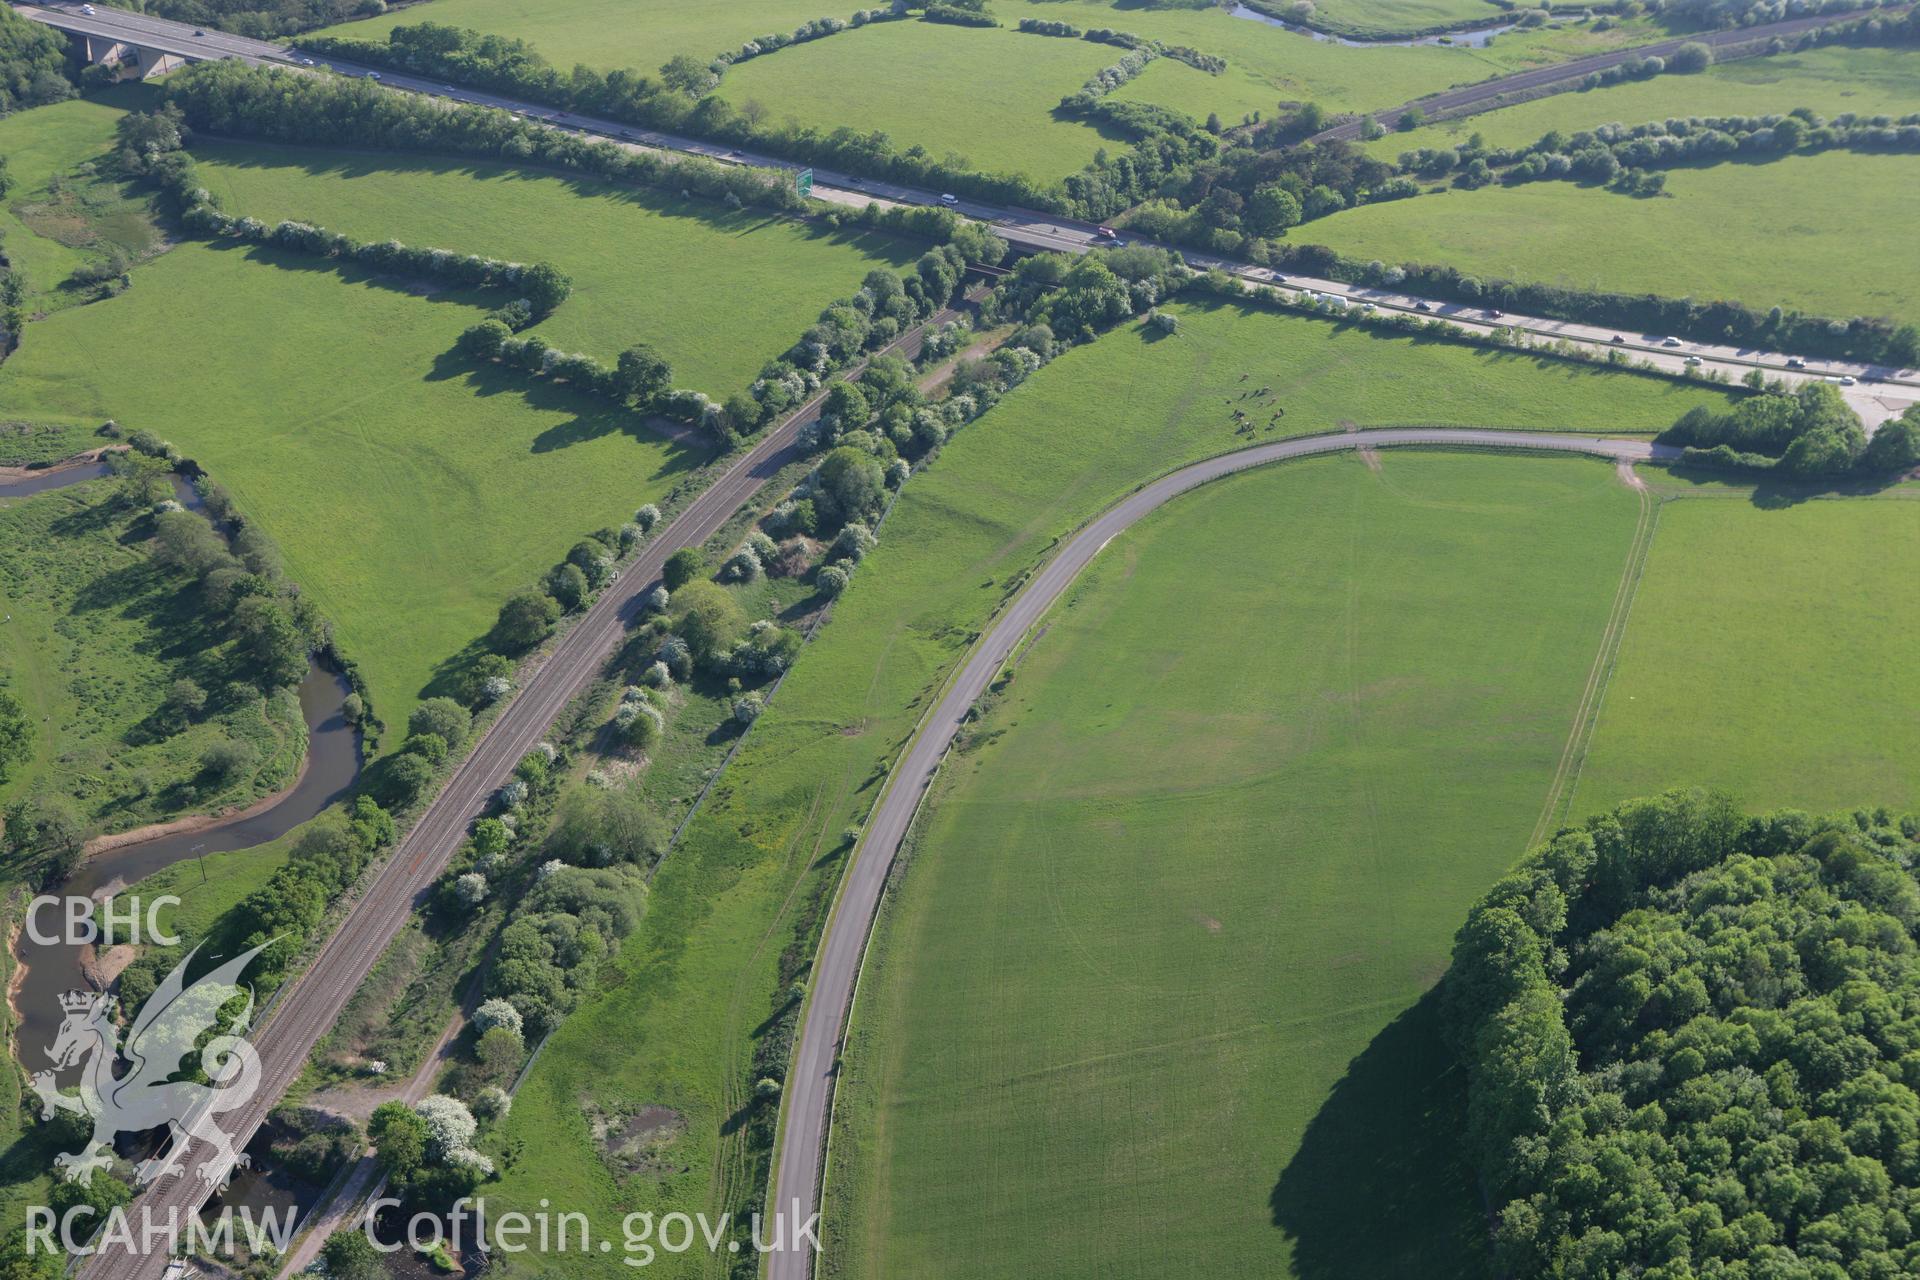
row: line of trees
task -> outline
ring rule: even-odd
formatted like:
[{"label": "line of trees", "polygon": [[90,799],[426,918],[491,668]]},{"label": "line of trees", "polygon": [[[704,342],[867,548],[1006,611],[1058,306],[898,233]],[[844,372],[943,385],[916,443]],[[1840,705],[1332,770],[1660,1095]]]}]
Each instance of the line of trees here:
[{"label": "line of trees", "polygon": [[[272,990],[281,983],[320,927],[331,904],[360,879],[378,852],[392,844],[397,830],[391,818],[371,797],[359,796],[345,812],[330,812],[302,829],[286,862],[262,885],[216,921],[202,947],[208,956],[231,956],[271,941],[246,975],[258,993]],[[130,1017],[181,958],[181,948],[149,948],[120,974],[116,990],[123,1014]]]},{"label": "line of trees", "polygon": [[1900,418],[1881,425],[1870,440],[1857,417],[1832,384],[1811,381],[1790,392],[1777,385],[1765,393],[1745,400],[1724,414],[1696,405],[1659,436],[1659,442],[1684,446],[1688,462],[1784,474],[1796,478],[1839,478],[1849,474],[1886,475],[1920,467],[1920,407],[1910,406]]},{"label": "line of trees", "polygon": [[1652,294],[1625,294],[1545,283],[1482,279],[1445,264],[1362,262],[1320,245],[1271,244],[1264,255],[1267,265],[1346,283],[1391,287],[1413,295],[1552,318],[1646,332],[1690,335],[1700,340],[1907,367],[1920,362],[1920,329],[1873,318],[1836,319],[1777,307],[1761,312],[1736,302],[1673,298]]},{"label": "line of trees", "polygon": [[807,401],[834,371],[890,344],[901,334],[948,305],[962,292],[969,261],[993,266],[1005,255],[1005,244],[983,227],[958,217],[928,218],[922,211],[888,214],[870,209],[862,214],[824,214],[830,226],[863,223],[912,234],[932,234],[946,237],[921,256],[910,270],[873,269],[854,293],[829,303],[793,347],[763,367],[746,391],[727,398],[721,417],[730,431],[743,435],[777,421]]},{"label": "line of trees", "polygon": [[123,173],[147,178],[157,187],[164,205],[188,231],[211,238],[228,237],[319,257],[354,263],[382,272],[446,281],[459,286],[507,289],[519,294],[520,307],[508,314],[523,315],[522,325],[547,314],[571,296],[571,278],[547,262],[526,264],[429,247],[409,247],[396,240],[362,242],[309,223],[287,220],[270,225],[250,216],[231,216],[222,210],[218,198],[201,183],[194,159],[183,150],[192,137],[181,107],[169,102],[151,113],[127,113],[117,124],[116,162]]},{"label": "line of trees", "polygon": [[922,16],[926,21],[985,28],[997,27],[999,23],[985,8],[984,0],[936,0],[925,5]]},{"label": "line of trees", "polygon": [[861,226],[938,241],[909,271],[898,273],[880,267],[868,273],[858,292],[830,303],[794,346],[762,368],[752,385],[720,404],[701,392],[671,388],[671,365],[646,343],[629,348],[611,368],[586,355],[561,353],[536,335],[517,337],[509,320],[497,314],[467,329],[458,347],[471,358],[495,361],[560,381],[639,412],[654,412],[697,426],[726,448],[797,408],[838,369],[893,341],[898,335],[950,303],[961,290],[969,260],[992,265],[1005,256],[1006,244],[985,228],[944,209],[881,208],[870,204],[860,211],[828,210],[819,217],[824,230]]},{"label": "line of trees", "polygon": [[1784,114],[1675,118],[1629,126],[1617,122],[1570,134],[1553,130],[1526,147],[1508,149],[1487,147],[1477,132],[1460,148],[1421,148],[1399,156],[1400,171],[1431,179],[1454,173],[1456,186],[1479,187],[1496,180],[1511,184],[1551,179],[1606,184],[1630,194],[1656,195],[1664,188],[1664,176],[1650,171],[1733,158],[1768,160],[1785,155],[1839,149],[1873,152],[1920,152],[1920,113],[1903,116],[1841,114],[1829,122],[1804,106]]},{"label": "line of trees", "polygon": [[[629,69],[603,73],[583,66],[562,73],[525,41],[427,22],[394,29],[383,42],[333,37],[310,38],[304,46],[342,59],[450,81],[601,118],[698,136],[798,161],[971,196],[983,200],[1092,218],[1106,217],[1146,197],[1169,173],[1218,146],[1189,116],[1166,108],[1073,95],[1073,111],[1126,132],[1136,145],[1119,158],[1102,151],[1089,166],[1060,183],[1042,184],[1022,175],[984,172],[955,157],[936,157],[915,146],[901,151],[886,132],[841,126],[830,130],[769,119],[764,107],[752,101],[736,105],[710,92],[718,80],[713,68],[689,57],[675,58],[652,75]],[[1213,72],[1224,67],[1224,61],[1183,47],[1162,51]],[[954,12],[994,25],[991,16],[972,6]],[[799,207],[783,174],[785,201],[775,207]],[[950,6],[934,6],[925,16],[941,21]],[[1124,43],[1125,33],[1109,32],[1110,43]],[[434,103],[436,109],[458,115],[462,109]],[[592,167],[575,158],[569,167]]]},{"label": "line of trees", "polygon": [[[736,49],[720,53],[706,68],[716,84],[728,67],[790,46],[809,42],[877,22],[904,18],[908,16],[904,8],[873,8],[855,11],[849,18],[821,17],[808,21],[789,33],[772,33],[746,41]],[[687,69],[681,62],[682,54],[663,67],[663,75],[670,80],[687,75]]]},{"label": "line of trees", "polygon": [[[914,148],[900,151],[884,131],[859,132],[847,125],[825,131],[809,126],[769,121],[764,110],[750,103],[737,106],[709,92],[714,78],[706,66],[695,63],[690,77],[685,67],[670,61],[654,76],[630,69],[602,72],[580,66],[563,73],[525,42],[434,24],[395,28],[385,43],[332,37],[309,39],[305,46],[346,60],[443,79],[541,104],[641,126],[687,133],[791,159],[1027,207],[1057,208],[1059,193],[1020,175],[985,173]],[[779,180],[791,196],[791,178],[782,174]],[[798,195],[778,207],[799,208]]]},{"label": "line of trees", "polygon": [[1767,24],[1801,16],[1876,7],[1882,0],[1657,0],[1646,7],[1677,25],[1706,29],[1743,27]]},{"label": "line of trees", "polygon": [[598,592],[617,577],[619,559],[635,549],[658,518],[657,510],[649,506],[638,513],[640,518],[617,529],[605,528],[576,543],[542,580],[541,584],[515,593],[503,604],[487,642],[498,663],[487,663],[485,673],[468,677],[469,700],[481,705],[506,693],[491,682],[510,670],[510,659],[519,657],[544,641],[564,614],[584,610]]},{"label": "line of trees", "polygon": [[1459,932],[1442,990],[1446,1033],[1468,1076],[1468,1146],[1496,1215],[1494,1273],[1520,1279],[1635,1275],[1670,1280],[1699,1276],[1886,1277],[1920,1274],[1920,1241],[1906,1224],[1920,1209],[1920,1047],[1920,819],[1874,809],[1820,820],[1793,810],[1749,818],[1727,797],[1690,790],[1632,802],[1557,835],[1484,896]]},{"label": "line of trees", "polygon": [[1225,58],[1201,52],[1186,46],[1166,45],[1126,31],[1104,28],[1082,30],[1067,22],[1033,18],[1020,19],[1017,29],[1021,32],[1054,37],[1083,39],[1091,42],[1115,45],[1132,50],[1151,50],[1158,55],[1170,57],[1213,75],[1222,74],[1229,64]]},{"label": "line of trees", "polygon": [[686,156],[669,158],[652,151],[638,151],[532,123],[497,108],[450,103],[420,95],[393,93],[363,79],[305,74],[222,60],[193,64],[167,77],[163,89],[166,102],[180,107],[184,121],[199,131],[297,144],[371,147],[384,150],[453,154],[548,166],[730,203],[797,212],[805,207],[787,174]]},{"label": "line of trees", "polygon": [[271,39],[337,23],[353,18],[375,16],[387,10],[386,0],[146,0],[142,7],[148,12],[174,21],[215,27],[254,38]]}]

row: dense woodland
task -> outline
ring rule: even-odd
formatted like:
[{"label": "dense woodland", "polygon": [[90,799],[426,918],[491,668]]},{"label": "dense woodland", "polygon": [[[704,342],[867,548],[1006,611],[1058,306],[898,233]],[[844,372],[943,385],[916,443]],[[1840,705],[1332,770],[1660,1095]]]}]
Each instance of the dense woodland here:
[{"label": "dense woodland", "polygon": [[[49,28],[20,16],[9,6],[0,6],[0,114],[63,99],[72,95],[73,87],[66,78],[67,46],[65,38]],[[5,195],[4,182],[0,180],[0,195]]]},{"label": "dense woodland", "polygon": [[1920,1272],[1920,822],[1879,810],[1820,820],[1794,810],[1748,817],[1727,797],[1691,790],[1630,803],[1557,836],[1481,899],[1458,936],[1444,991],[1449,1033],[1470,1075],[1470,1149],[1497,1213],[1497,1271],[1511,1277],[1767,1280],[1890,1280]]}]

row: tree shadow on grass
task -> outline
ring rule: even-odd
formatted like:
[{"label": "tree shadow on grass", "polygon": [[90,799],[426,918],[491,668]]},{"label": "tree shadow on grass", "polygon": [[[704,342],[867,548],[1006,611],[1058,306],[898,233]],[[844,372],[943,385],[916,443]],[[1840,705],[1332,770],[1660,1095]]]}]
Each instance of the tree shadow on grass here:
[{"label": "tree shadow on grass", "polygon": [[1880,476],[1848,476],[1825,478],[1792,479],[1762,474],[1684,465],[1670,465],[1665,469],[1669,479],[1696,489],[1721,488],[1747,488],[1747,499],[1753,507],[1768,510],[1788,509],[1814,499],[1830,497],[1871,497],[1901,485],[1905,477],[1899,474]]},{"label": "tree shadow on grass", "polygon": [[1273,1222],[1292,1241],[1294,1273],[1303,1280],[1381,1280],[1386,1277],[1419,1276],[1426,1280],[1488,1276],[1484,1217],[1472,1174],[1464,1160],[1465,1079],[1441,1038],[1437,988],[1387,1026],[1350,1066],[1308,1128],[1298,1149],[1269,1196]]},{"label": "tree shadow on grass", "polygon": [[[731,210],[718,201],[695,197],[684,199],[666,190],[528,162],[497,161],[418,154],[366,153],[333,148],[214,142],[196,142],[203,155],[229,167],[268,171],[296,169],[316,178],[350,180],[399,171],[436,175],[457,174],[485,184],[549,180],[561,184],[577,197],[610,199],[663,219],[684,219],[741,237],[775,226],[799,226],[815,237],[853,247],[870,256],[904,266],[919,257],[926,246],[919,241],[875,229],[852,226],[833,227],[814,218],[794,219],[756,209]],[[502,246],[444,246],[463,252],[510,256]]]},{"label": "tree shadow on grass", "polygon": [[435,382],[464,378],[468,392],[482,398],[517,393],[529,408],[573,416],[538,433],[531,445],[532,453],[547,453],[619,432],[637,441],[665,445],[669,454],[658,475],[664,476],[703,466],[717,454],[709,438],[690,428],[684,429],[663,419],[612,404],[560,382],[552,381],[513,365],[474,358],[453,347],[437,356],[425,380]]},{"label": "tree shadow on grass", "polygon": [[473,287],[373,270],[351,259],[319,256],[229,237],[221,237],[204,243],[217,252],[243,252],[249,261],[295,273],[333,275],[345,284],[380,288],[416,298],[425,303],[461,305],[484,311],[491,306],[488,291]]}]

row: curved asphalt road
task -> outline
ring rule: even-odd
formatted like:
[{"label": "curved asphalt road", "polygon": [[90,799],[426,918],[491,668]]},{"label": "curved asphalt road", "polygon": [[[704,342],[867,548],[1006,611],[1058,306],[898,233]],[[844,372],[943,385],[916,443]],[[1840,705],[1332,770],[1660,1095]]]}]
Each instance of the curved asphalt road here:
[{"label": "curved asphalt road", "polygon": [[[1361,431],[1274,441],[1195,463],[1139,488],[1074,534],[1036,573],[976,645],[898,761],[854,853],[809,976],[810,992],[783,1097],[780,1146],[768,1214],[783,1213],[788,1223],[806,1220],[818,1207],[842,1035],[879,900],[902,839],[964,719],[1022,640],[1109,541],[1167,501],[1229,474],[1276,462],[1367,446],[1458,445],[1555,451],[1631,461],[1677,458],[1681,450],[1641,441],[1574,435],[1472,429],[1402,428]],[[768,1254],[767,1280],[808,1280],[813,1257],[803,1250]]]},{"label": "curved asphalt road", "polygon": [[[804,453],[796,441],[803,428],[817,418],[829,386],[738,457],[648,544],[538,666],[379,870],[310,964],[276,999],[253,1040],[262,1064],[260,1083],[249,1103],[213,1117],[241,1149],[300,1072],[312,1048],[329,1029],[439,875],[475,817],[482,814],[517,762],[539,742],[563,708],[591,682],[642,609],[641,598],[659,581],[665,559],[681,546],[700,546],[770,479]],[[210,1186],[198,1173],[210,1161],[209,1147],[195,1143],[183,1174],[157,1183],[129,1208],[136,1226],[132,1249],[104,1245],[79,1273],[88,1280],[129,1280],[160,1275],[168,1260],[163,1250],[146,1252],[136,1230],[142,1205],[158,1223],[173,1213],[183,1222],[209,1198]],[[924,329],[956,316],[945,309],[884,349],[914,354]],[[856,378],[865,363],[850,367],[845,377]]]}]

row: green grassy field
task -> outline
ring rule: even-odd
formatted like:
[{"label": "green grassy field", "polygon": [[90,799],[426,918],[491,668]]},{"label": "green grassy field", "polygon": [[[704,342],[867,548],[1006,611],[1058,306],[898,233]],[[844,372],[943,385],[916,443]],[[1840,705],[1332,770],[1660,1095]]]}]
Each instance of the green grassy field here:
[{"label": "green grassy field", "polygon": [[1124,50],[1083,41],[1044,38],[1013,32],[910,20],[877,24],[750,60],[730,70],[720,85],[719,95],[737,106],[755,100],[765,107],[772,122],[791,120],[828,130],[841,125],[889,134],[901,149],[918,144],[936,156],[963,155],[975,168],[1020,173],[1045,182],[1081,169],[1102,145],[1122,151],[1127,141],[1082,122],[1052,116],[1056,104],[1098,70],[1115,62]]},{"label": "green grassy field", "polygon": [[444,293],[423,298],[374,277],[263,249],[189,243],[137,271],[130,293],[37,322],[0,372],[0,403],[28,417],[96,423],[111,415],[130,429],[153,429],[199,460],[281,547],[289,574],[330,619],[345,650],[362,664],[379,715],[397,726],[440,664],[489,627],[502,598],[552,565],[583,533],[625,519],[643,502],[656,500],[702,458],[635,429],[631,419],[596,401],[489,366],[480,370],[447,355],[457,335],[497,299]]},{"label": "green grassy field", "polygon": [[144,196],[129,196],[116,181],[96,177],[89,164],[113,150],[116,123],[125,110],[147,108],[157,95],[150,85],[122,85],[85,99],[74,99],[0,117],[0,154],[7,158],[12,188],[0,205],[0,243],[13,266],[26,272],[29,315],[75,304],[85,296],[78,290],[62,287],[77,268],[103,258],[111,244],[136,260],[162,247],[159,234],[147,216]]},{"label": "green grassy field", "polygon": [[[997,10],[1004,29],[982,30],[916,21],[884,23],[750,60],[728,71],[719,92],[732,103],[760,102],[772,120],[887,132],[900,147],[920,145],[936,155],[961,154],[979,168],[1023,173],[1046,182],[1077,170],[1102,146],[1125,148],[1090,125],[1051,116],[1057,103],[1122,52],[1112,46],[1023,35],[1011,30],[1023,16],[1065,21],[1084,29],[1106,26],[1224,56],[1230,68],[1217,78],[1165,59],[1120,91],[1121,96],[1173,106],[1201,118],[1216,110],[1227,120],[1310,99],[1333,111],[1380,107],[1502,73],[1654,38],[1660,33],[1640,18],[1601,33],[1574,22],[1501,36],[1491,47],[1343,47],[1231,15],[1226,9],[1160,9],[1106,0],[1009,0]],[[435,0],[331,29],[329,33],[376,39],[395,26],[434,20],[527,40],[554,64],[653,71],[676,52],[708,57],[768,31],[785,31],[828,11],[780,0],[721,6],[651,0],[567,0],[536,6],[528,0]],[[1479,0],[1424,0],[1414,11],[1396,0],[1344,0],[1335,20],[1409,26],[1496,10]]]},{"label": "green grassy field", "polygon": [[1741,302],[1762,311],[1778,304],[1836,317],[1881,316],[1908,323],[1920,318],[1920,265],[1901,230],[1920,176],[1920,157],[1830,152],[1788,157],[1764,164],[1732,164],[1669,171],[1665,196],[1645,200],[1563,181],[1456,191],[1352,209],[1295,229],[1294,236],[1364,260],[1444,262],[1480,276]]},{"label": "green grassy field", "polygon": [[1442,23],[1476,22],[1494,26],[1508,18],[1508,11],[1483,0],[1327,0],[1314,5],[1315,17],[1324,23],[1346,30],[1373,33],[1391,33],[1416,30]]},{"label": "green grassy field", "polygon": [[[251,686],[227,696],[224,688],[233,673],[224,641],[200,616],[190,577],[155,563],[147,550],[152,525],[145,509],[122,505],[115,481],[100,481],[0,503],[0,682],[22,705],[34,732],[34,753],[0,781],[0,807],[27,796],[63,800],[88,830],[124,830],[170,816],[243,804],[290,783],[305,751],[306,733],[297,700],[290,691],[263,699]],[[228,739],[248,744],[254,763],[222,785],[199,777],[201,753]],[[177,679],[192,679],[210,695],[206,713],[188,725],[172,724],[161,710]]]},{"label": "green grassy field", "polygon": [[849,3],[844,12],[819,0],[581,0],[434,0],[328,29],[324,34],[379,39],[396,26],[433,22],[467,27],[530,41],[557,66],[633,67],[650,73],[677,54],[689,54],[703,61],[756,37],[775,32],[789,32],[810,19],[830,15],[845,17],[861,5]]},{"label": "green grassy field", "polygon": [[1920,603],[1910,588],[1920,570],[1920,492],[1909,486],[1879,499],[1817,500],[1784,505],[1749,500],[1748,493],[1707,488],[1663,505],[1652,551],[1570,811],[1580,817],[1668,784],[1697,783],[1730,789],[1756,808],[1797,807],[1818,811],[1886,804],[1897,812],[1920,806],[1920,727],[1911,711],[1920,699],[1920,674],[1912,661],[1912,638],[1920,624]]},{"label": "green grassy field", "polygon": [[1485,1276],[1474,1193],[1451,1141],[1461,1103],[1420,999],[1440,974],[1463,911],[1525,849],[1548,793],[1627,561],[1641,504],[1604,465],[1586,461],[1387,452],[1377,473],[1353,457],[1288,465],[1213,485],[1155,514],[1106,549],[1021,658],[1012,687],[973,731],[979,745],[950,764],[863,977],[830,1158],[828,1250],[842,1276],[935,1276],[964,1251],[971,1276],[1202,1276],[1228,1257],[1262,1258],[1261,1274]]},{"label": "green grassy field", "polygon": [[1215,110],[1229,123],[1257,110],[1270,117],[1281,103],[1317,102],[1330,112],[1382,108],[1457,85],[1656,38],[1661,34],[1642,19],[1600,33],[1576,23],[1502,35],[1485,49],[1429,45],[1352,47],[1316,40],[1231,15],[1226,9],[1156,9],[1114,5],[1100,0],[1031,0],[1018,14],[1067,21],[1082,28],[1113,27],[1222,56],[1230,63],[1223,75],[1209,76],[1177,62],[1162,59],[1116,93],[1119,98],[1154,102],[1180,109],[1200,119]]},{"label": "green grassy field", "polygon": [[1563,93],[1406,132],[1396,132],[1362,145],[1362,149],[1387,161],[1415,148],[1455,146],[1479,132],[1492,147],[1514,147],[1533,143],[1551,129],[1571,133],[1609,123],[1640,124],[1679,116],[1783,113],[1802,106],[1829,117],[1845,112],[1902,115],[1920,110],[1920,54],[1912,50],[1830,47],[1724,63],[1697,75],[1669,75],[1587,91]]},{"label": "green grassy field", "polygon": [[[747,1104],[757,1026],[787,1005],[781,953],[817,926],[812,904],[839,871],[843,830],[873,804],[885,765],[903,744],[928,697],[994,608],[1057,537],[1159,471],[1239,445],[1225,400],[1250,385],[1272,384],[1293,432],[1329,429],[1341,423],[1445,422],[1613,430],[1649,429],[1720,393],[1452,347],[1389,341],[1316,321],[1227,308],[1183,308],[1179,337],[1152,343],[1132,328],[1068,354],[947,445],[938,463],[910,481],[867,561],[654,882],[647,922],[619,953],[614,984],[561,1027],[521,1091],[499,1141],[515,1158],[489,1199],[529,1207],[542,1195],[600,1216],[630,1210],[757,1208],[761,1174],[741,1127],[766,1118]],[[599,1158],[583,1102],[627,1112],[658,1105],[678,1119],[644,1171],[618,1176]],[[550,1259],[551,1274],[612,1274],[621,1268]],[[654,1263],[683,1275],[703,1270],[689,1259]]]},{"label": "green grassy field", "polygon": [[676,384],[702,390],[719,399],[744,388],[764,363],[793,344],[829,299],[850,293],[873,266],[912,262],[925,245],[876,235],[826,237],[797,222],[751,211],[731,212],[712,202],[681,200],[643,189],[586,181],[497,165],[313,149],[203,143],[194,147],[205,182],[234,214],[313,221],[361,239],[394,239],[505,258],[550,261],[574,278],[574,296],[534,330],[563,350],[581,350],[609,360],[635,341],[649,341],[674,365]]}]

